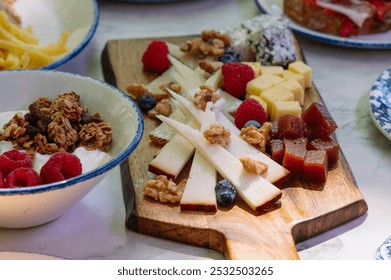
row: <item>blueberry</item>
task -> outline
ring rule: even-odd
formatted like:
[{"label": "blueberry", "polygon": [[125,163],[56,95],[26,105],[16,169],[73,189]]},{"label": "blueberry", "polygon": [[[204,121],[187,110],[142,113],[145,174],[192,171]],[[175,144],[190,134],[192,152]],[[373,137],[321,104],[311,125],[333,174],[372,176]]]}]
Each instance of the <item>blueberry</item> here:
[{"label": "blueberry", "polygon": [[224,180],[219,181],[215,187],[217,202],[220,206],[228,206],[228,205],[233,203],[235,200],[237,193],[235,189],[232,185],[230,181],[226,179],[222,179]]},{"label": "blueberry", "polygon": [[225,53],[217,59],[219,60],[219,61],[224,63],[231,62],[238,62],[238,59],[231,53]]},{"label": "blueberry", "polygon": [[244,126],[245,128],[250,126],[251,125],[252,125],[257,128],[261,128],[261,124],[257,121],[253,120],[250,120],[246,122]]},{"label": "blueberry", "polygon": [[142,95],[137,99],[137,103],[139,107],[142,111],[146,112],[150,110],[155,107],[157,102],[155,97],[154,97],[151,95]]}]

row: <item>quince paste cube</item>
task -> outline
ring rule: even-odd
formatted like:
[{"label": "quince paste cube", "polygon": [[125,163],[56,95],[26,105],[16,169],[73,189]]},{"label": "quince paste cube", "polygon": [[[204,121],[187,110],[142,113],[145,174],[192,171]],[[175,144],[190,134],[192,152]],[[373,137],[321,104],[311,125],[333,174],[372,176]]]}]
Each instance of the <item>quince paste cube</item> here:
[{"label": "quince paste cube", "polygon": [[308,182],[321,183],[327,182],[326,181],[328,170],[328,160],[326,151],[322,150],[308,150],[305,156],[303,170],[303,179]]}]

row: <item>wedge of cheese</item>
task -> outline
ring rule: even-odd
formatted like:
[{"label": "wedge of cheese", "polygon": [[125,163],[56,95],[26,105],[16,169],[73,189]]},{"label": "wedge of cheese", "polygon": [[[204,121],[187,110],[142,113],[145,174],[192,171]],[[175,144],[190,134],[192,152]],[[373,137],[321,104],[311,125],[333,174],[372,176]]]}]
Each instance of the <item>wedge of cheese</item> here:
[{"label": "wedge of cheese", "polygon": [[242,164],[239,159],[238,159],[221,146],[217,144],[211,144],[203,137],[202,133],[186,125],[163,116],[159,115],[157,117],[168,124],[190,142],[215,168],[223,177],[231,181],[238,193],[254,212],[258,213],[271,205],[280,199],[282,195],[282,191],[260,176],[255,174],[246,172],[243,168]]},{"label": "wedge of cheese", "polygon": [[[148,171],[158,175],[165,175],[170,178],[176,179],[179,174],[194,153],[194,146],[187,141],[181,134],[176,133],[168,143],[162,148],[154,159],[149,163],[148,167]],[[199,127],[198,123],[194,120],[190,120],[187,124],[191,127]]]},{"label": "wedge of cheese", "polygon": [[187,52],[184,52],[180,50],[180,46],[177,45],[169,42],[166,42],[170,55],[171,55],[191,69],[195,69],[198,65],[198,61],[199,59],[195,56]]},{"label": "wedge of cheese", "polygon": [[[214,189],[216,184],[217,176],[216,170],[200,152],[196,149],[193,159],[189,174],[180,203],[181,210],[200,211],[217,211],[217,203],[215,191]],[[212,102],[209,102],[202,120],[201,132],[207,130],[211,124],[215,122],[215,113],[211,111]]]}]

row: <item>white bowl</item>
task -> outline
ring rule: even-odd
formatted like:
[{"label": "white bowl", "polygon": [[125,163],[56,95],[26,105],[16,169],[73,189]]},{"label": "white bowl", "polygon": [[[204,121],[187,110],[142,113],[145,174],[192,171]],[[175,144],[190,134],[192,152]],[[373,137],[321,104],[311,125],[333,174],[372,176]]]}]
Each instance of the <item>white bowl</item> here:
[{"label": "white bowl", "polygon": [[0,189],[0,227],[11,228],[22,228],[40,225],[58,218],[78,202],[104,177],[105,173],[124,161],[136,147],[141,139],[144,127],[142,115],[136,104],[122,91],[101,81],[86,77],[58,71],[32,70],[23,70],[19,71],[6,71],[0,72],[1,95],[0,112],[19,110],[26,110],[30,104],[40,96],[45,96],[52,100],[62,93],[73,91],[80,95],[80,102],[86,105],[92,115],[98,111],[104,121],[111,123],[113,134],[111,149],[108,153],[108,161],[95,169],[76,177],[60,182],[32,187]]},{"label": "white bowl", "polygon": [[62,32],[66,31],[70,33],[68,42],[69,52],[59,57],[49,65],[42,68],[45,69],[54,69],[67,62],[81,52],[91,39],[97,28],[99,20],[99,8],[97,0],[16,0],[14,6],[17,14],[21,16],[22,28],[31,25],[33,28],[34,35],[38,37],[40,41],[40,45],[45,45],[51,42],[57,42]]}]

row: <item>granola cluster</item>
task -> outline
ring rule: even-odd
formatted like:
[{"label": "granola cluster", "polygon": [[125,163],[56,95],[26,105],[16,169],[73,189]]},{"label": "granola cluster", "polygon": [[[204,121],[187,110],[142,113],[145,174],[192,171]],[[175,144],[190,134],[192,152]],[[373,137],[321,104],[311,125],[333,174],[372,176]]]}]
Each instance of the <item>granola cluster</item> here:
[{"label": "granola cluster", "polygon": [[182,192],[176,184],[176,183],[169,179],[164,175],[158,175],[155,179],[149,180],[144,184],[144,194],[152,198],[157,201],[164,203],[168,202],[173,203],[179,203],[182,196]]},{"label": "granola cluster", "polygon": [[208,102],[210,102],[210,101],[214,103],[221,98],[221,95],[217,92],[211,87],[204,85],[200,87],[200,91],[197,92],[194,96],[194,97],[193,101],[196,107],[204,111]]},{"label": "granola cluster", "polygon": [[231,143],[231,137],[230,139],[231,134],[230,130],[225,128],[225,127],[220,124],[215,123],[211,125],[209,129],[204,131],[203,136],[212,144],[218,144],[222,146],[223,147],[225,147]]},{"label": "granola cluster", "polygon": [[11,141],[16,149],[25,149],[28,154],[34,156],[36,152],[43,154],[52,154],[56,152],[73,152],[77,147],[82,146],[89,150],[96,149],[107,152],[109,150],[112,138],[112,130],[110,124],[102,120],[98,113],[90,115],[86,107],[79,103],[80,96],[73,92],[69,92],[58,96],[54,101],[50,101],[48,98],[44,97],[39,98],[29,106],[29,112],[24,115],[20,112],[16,113],[12,119],[3,126],[3,130],[0,134],[0,140]]}]

